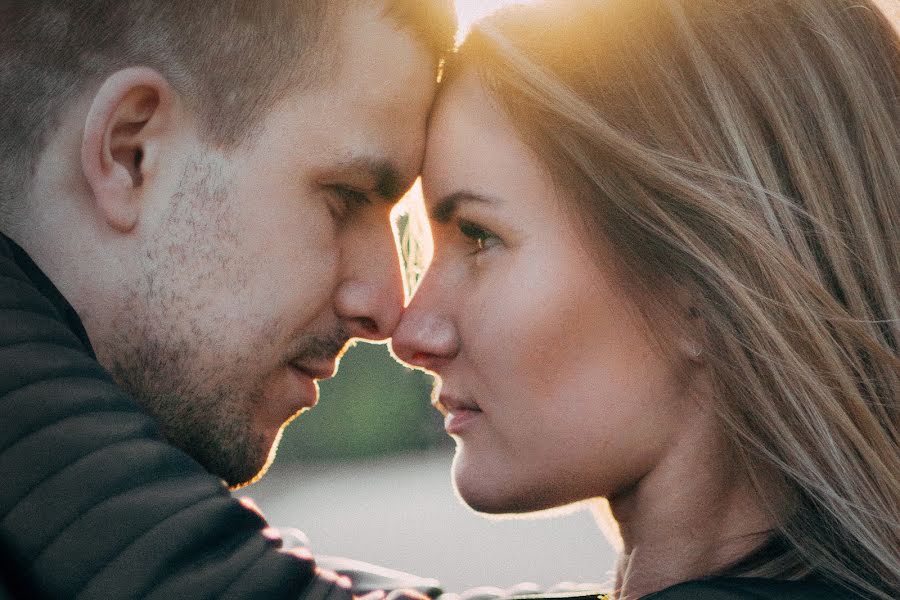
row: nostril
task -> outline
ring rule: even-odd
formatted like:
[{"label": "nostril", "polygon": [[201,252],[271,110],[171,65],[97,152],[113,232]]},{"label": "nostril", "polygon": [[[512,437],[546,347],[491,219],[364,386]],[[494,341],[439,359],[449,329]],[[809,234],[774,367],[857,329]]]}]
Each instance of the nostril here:
[{"label": "nostril", "polygon": [[358,317],[353,320],[355,326],[358,330],[358,335],[362,337],[371,337],[379,335],[379,327],[377,323],[374,319],[366,317]]},{"label": "nostril", "polygon": [[417,351],[419,352],[410,352],[406,354],[401,353],[397,356],[408,365],[434,372],[443,364],[446,362],[446,359],[428,352]]},{"label": "nostril", "polygon": [[426,368],[431,368],[436,358],[435,356],[426,352],[415,352],[411,358],[411,361],[413,364],[420,365]]}]

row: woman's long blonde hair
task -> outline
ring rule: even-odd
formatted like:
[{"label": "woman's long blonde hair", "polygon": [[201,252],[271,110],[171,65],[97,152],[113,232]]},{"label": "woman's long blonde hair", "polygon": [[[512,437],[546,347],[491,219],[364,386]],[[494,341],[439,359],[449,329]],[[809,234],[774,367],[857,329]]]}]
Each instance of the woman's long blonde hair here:
[{"label": "woman's long blonde hair", "polygon": [[725,572],[789,579],[816,576],[869,598],[900,598],[900,133],[900,38],[888,15],[869,0],[563,0],[508,10],[476,26],[449,67],[447,76],[474,67],[485,87],[573,200],[571,208],[589,238],[612,244],[628,287],[648,315],[674,322],[681,318],[665,301],[672,286],[690,291],[705,328],[706,360],[717,384],[716,412],[741,464],[778,524],[767,546]]}]

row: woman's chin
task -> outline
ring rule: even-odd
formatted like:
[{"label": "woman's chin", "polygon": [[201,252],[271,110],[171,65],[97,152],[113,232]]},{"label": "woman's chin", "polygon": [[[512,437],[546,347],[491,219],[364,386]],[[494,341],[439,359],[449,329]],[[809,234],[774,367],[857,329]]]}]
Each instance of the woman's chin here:
[{"label": "woman's chin", "polygon": [[509,512],[507,508],[508,503],[501,492],[501,486],[497,477],[486,466],[484,461],[472,460],[472,457],[468,456],[464,449],[458,446],[452,467],[452,477],[455,491],[460,500],[476,512],[491,514],[498,514]]},{"label": "woman's chin", "polygon": [[479,513],[497,515],[518,512],[512,509],[512,504],[500,498],[490,490],[480,489],[455,482],[454,486],[457,494],[461,501],[474,511]]},{"label": "woman's chin", "polygon": [[487,461],[472,461],[458,450],[452,468],[454,488],[459,499],[476,512],[487,514],[515,514],[531,512],[551,508],[544,502],[535,503],[535,498],[540,498],[541,494],[534,494],[527,482],[518,482],[512,476],[513,470],[510,465],[494,464],[494,468],[490,468]]}]

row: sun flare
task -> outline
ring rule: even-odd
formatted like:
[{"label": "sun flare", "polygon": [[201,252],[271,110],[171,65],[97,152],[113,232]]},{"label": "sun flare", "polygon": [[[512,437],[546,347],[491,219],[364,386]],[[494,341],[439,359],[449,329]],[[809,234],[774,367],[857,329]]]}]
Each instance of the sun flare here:
[{"label": "sun flare", "polygon": [[493,12],[510,4],[519,4],[533,2],[536,0],[455,0],[458,22],[457,43],[461,42],[470,29],[473,23]]}]

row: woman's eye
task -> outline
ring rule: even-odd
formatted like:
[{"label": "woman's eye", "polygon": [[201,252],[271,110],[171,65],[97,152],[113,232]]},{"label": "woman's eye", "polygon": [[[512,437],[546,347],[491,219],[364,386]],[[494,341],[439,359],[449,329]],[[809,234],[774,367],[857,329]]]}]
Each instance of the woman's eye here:
[{"label": "woman's eye", "polygon": [[370,204],[369,196],[365,193],[355,189],[340,185],[330,185],[328,188],[333,197],[338,201],[337,206],[330,204],[330,208],[335,218],[341,219],[347,217],[356,208]]},{"label": "woman's eye", "polygon": [[459,229],[463,236],[469,240],[474,247],[473,254],[484,250],[499,242],[499,238],[494,234],[488,230],[473,223],[468,221],[460,221],[458,225]]}]

